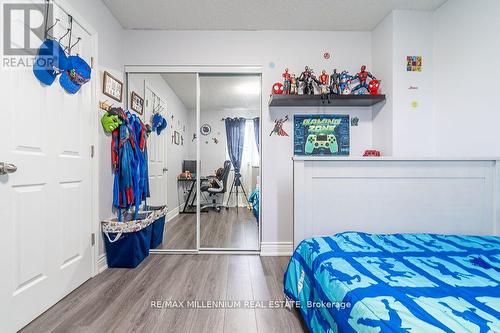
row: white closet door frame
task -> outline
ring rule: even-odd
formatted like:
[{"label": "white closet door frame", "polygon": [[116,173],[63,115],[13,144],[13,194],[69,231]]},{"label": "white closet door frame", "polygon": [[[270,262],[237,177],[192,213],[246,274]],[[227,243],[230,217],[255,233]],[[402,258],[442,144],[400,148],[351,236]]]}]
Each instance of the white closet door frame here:
[{"label": "white closet door frame", "polygon": [[[151,73],[185,73],[196,74],[196,128],[200,129],[200,74],[255,74],[260,76],[261,92],[262,90],[262,65],[125,65],[126,78],[128,74]],[[150,253],[196,253],[201,252],[204,254],[251,254],[260,253],[261,249],[262,235],[262,217],[263,195],[261,190],[260,198],[259,221],[259,246],[257,250],[253,251],[228,248],[216,248],[204,249],[200,247],[200,212],[197,208],[197,246],[196,250],[151,250]],[[200,136],[198,135],[196,140],[197,176],[200,177]],[[260,136],[260,144],[262,141],[263,134],[262,117],[263,113],[262,102],[265,94],[261,94],[260,119],[261,117]],[[261,143],[260,147],[260,169],[259,174],[262,190],[262,160],[263,145]],[[196,205],[200,207],[200,196],[196,196]],[[197,185],[197,193],[200,193],[200,183],[198,178]]]}]

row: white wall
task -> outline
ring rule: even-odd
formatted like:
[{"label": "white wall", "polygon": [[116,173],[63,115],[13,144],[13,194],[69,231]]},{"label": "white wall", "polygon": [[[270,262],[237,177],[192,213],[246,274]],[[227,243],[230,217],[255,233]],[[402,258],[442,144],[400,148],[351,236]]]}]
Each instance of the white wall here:
[{"label": "white wall", "polygon": [[394,56],[393,52],[394,38],[394,14],[390,12],[377,26],[372,32],[372,71],[381,82],[380,92],[387,95],[385,104],[380,103],[373,107],[373,121],[372,125],[373,131],[373,148],[381,151],[382,155],[392,155],[393,151],[393,79],[394,71],[393,64]]},{"label": "white wall", "polygon": [[[122,43],[125,33],[121,26],[114,17],[100,0],[66,0],[68,4],[92,26],[97,32],[98,36],[98,49],[97,60],[100,68],[94,68],[92,75],[92,79],[97,80],[98,94],[98,99],[103,101],[109,98],[102,94],[102,77],[104,69],[111,72],[114,76],[123,81],[123,76],[124,62],[122,50]],[[97,146],[97,156],[99,159],[99,209],[99,220],[107,219],[113,216],[112,209],[112,196],[113,180],[111,168],[111,152],[110,147],[111,137],[99,127],[98,133]],[[99,255],[104,255],[104,247],[102,236],[98,236]],[[96,111],[101,117],[104,112],[95,105]],[[120,104],[115,102],[115,106],[120,106]],[[124,90],[124,99],[126,98]]]},{"label": "white wall", "polygon": [[[154,64],[173,65],[261,65],[263,69],[262,78],[263,90],[262,103],[263,107],[262,128],[263,179],[262,206],[263,242],[281,242],[292,241],[292,136],[286,137],[269,136],[274,124],[274,119],[286,115],[292,116],[292,110],[269,110],[267,105],[272,84],[277,81],[281,81],[281,74],[285,66],[298,75],[305,65],[310,65],[318,74],[323,68],[330,72],[333,68],[346,69],[353,73],[358,72],[361,65],[371,66],[371,40],[369,32],[316,32],[284,31],[237,32],[183,31],[179,32],[159,31],[127,31],[124,43],[125,62],[129,65],[150,65]],[[371,109],[336,109],[327,111],[334,113],[348,113],[360,117],[360,126],[352,128],[352,154],[360,155],[363,149],[371,148]],[[320,108],[315,110],[295,109],[297,113],[326,112]],[[292,122],[285,123],[285,130],[292,135]],[[327,50],[332,56],[330,60],[324,60],[323,55]],[[271,63],[276,64],[273,69]]]},{"label": "white wall", "polygon": [[[433,51],[433,13],[422,11],[394,11],[393,74],[393,90],[392,94],[393,102],[393,131],[394,135],[393,148],[393,156],[423,156],[427,157],[435,155],[435,143],[433,99],[433,72],[434,68]],[[406,56],[423,56],[422,72],[406,71]],[[417,102],[418,107],[412,107],[413,100]],[[419,89],[409,89],[411,85]]]},{"label": "white wall", "polygon": [[[435,156],[435,142],[433,96],[433,72],[434,68],[433,53],[433,13],[420,11],[392,11],[372,32],[372,41],[373,71],[382,81],[383,93],[387,95],[385,104],[379,104],[374,107],[373,123],[373,146],[381,151],[383,155],[402,156]],[[406,56],[423,56],[423,72],[406,72]],[[413,101],[417,102],[417,107],[412,106]],[[408,89],[412,87],[418,89]]]},{"label": "white wall", "polygon": [[435,12],[435,33],[434,37],[435,59],[435,105],[437,136],[437,153],[441,156],[500,156],[500,107],[497,99],[500,74],[499,58],[500,52],[500,1],[494,0],[469,1],[465,0],[454,0],[446,3]]}]

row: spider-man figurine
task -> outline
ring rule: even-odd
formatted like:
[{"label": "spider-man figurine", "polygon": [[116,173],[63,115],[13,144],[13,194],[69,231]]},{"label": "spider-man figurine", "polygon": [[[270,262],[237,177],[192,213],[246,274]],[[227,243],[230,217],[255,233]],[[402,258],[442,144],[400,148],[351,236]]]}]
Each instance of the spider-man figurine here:
[{"label": "spider-man figurine", "polygon": [[[352,93],[368,93],[368,86],[366,82],[368,77],[374,80],[376,79],[370,72],[366,71],[366,67],[367,66],[363,65],[361,67],[361,71],[354,76],[353,79],[358,79],[359,82],[357,86],[352,89]],[[357,92],[364,87],[364,91]]]}]

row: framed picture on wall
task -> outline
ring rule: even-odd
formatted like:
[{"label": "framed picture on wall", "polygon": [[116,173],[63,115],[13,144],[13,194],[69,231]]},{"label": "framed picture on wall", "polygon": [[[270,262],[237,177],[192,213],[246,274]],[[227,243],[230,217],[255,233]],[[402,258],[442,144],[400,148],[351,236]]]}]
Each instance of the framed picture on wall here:
[{"label": "framed picture on wall", "polygon": [[180,145],[181,141],[180,134],[178,131],[174,131],[172,135],[172,142],[177,145]]},{"label": "framed picture on wall", "polygon": [[132,91],[131,96],[131,109],[142,116],[144,109],[144,99],[136,93]]},{"label": "framed picture on wall", "polygon": [[325,114],[321,115],[294,115],[294,155],[321,155],[325,156],[338,155],[349,155],[350,151],[350,126],[349,115],[332,115]]},{"label": "framed picture on wall", "polygon": [[103,85],[102,90],[103,94],[113,99],[118,102],[122,102],[123,86],[123,82],[122,82],[108,72],[104,70],[103,79]]}]

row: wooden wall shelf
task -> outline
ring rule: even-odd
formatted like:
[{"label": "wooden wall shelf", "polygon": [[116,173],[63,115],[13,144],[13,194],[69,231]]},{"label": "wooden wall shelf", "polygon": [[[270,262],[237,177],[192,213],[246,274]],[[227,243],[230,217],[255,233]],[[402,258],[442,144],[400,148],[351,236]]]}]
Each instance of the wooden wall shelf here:
[{"label": "wooden wall shelf", "polygon": [[271,96],[269,104],[270,107],[369,107],[381,102],[385,101],[385,95],[333,95],[330,100],[330,104],[321,100],[321,95],[282,95],[276,94]]}]

